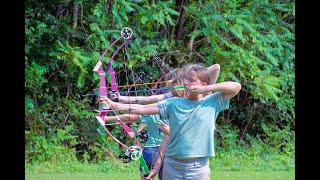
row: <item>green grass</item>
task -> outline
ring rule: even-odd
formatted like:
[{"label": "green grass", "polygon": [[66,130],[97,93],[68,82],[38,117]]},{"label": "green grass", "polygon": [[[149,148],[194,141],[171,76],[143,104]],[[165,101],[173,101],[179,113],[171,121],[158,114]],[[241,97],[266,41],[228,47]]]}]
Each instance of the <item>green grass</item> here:
[{"label": "green grass", "polygon": [[[259,172],[251,171],[223,171],[211,172],[211,179],[218,180],[240,180],[238,179],[245,180],[295,180],[295,171],[263,171]],[[139,180],[139,174],[133,173],[123,173],[119,174],[113,173],[115,174],[107,173],[89,173],[85,174],[79,173],[66,173],[62,174],[27,174],[25,178],[27,180],[70,180],[76,179],[77,180],[97,179],[126,180]]]}]

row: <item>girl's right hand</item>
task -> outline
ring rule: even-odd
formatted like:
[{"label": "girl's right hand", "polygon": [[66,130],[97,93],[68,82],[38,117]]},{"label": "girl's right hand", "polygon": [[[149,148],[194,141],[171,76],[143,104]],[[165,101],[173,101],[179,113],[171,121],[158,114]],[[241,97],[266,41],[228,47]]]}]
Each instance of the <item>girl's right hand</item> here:
[{"label": "girl's right hand", "polygon": [[146,177],[145,176],[145,180],[153,180],[154,178],[158,173],[155,169],[153,169],[149,172],[151,173]]},{"label": "girl's right hand", "polygon": [[100,103],[104,104],[102,103],[108,103],[109,106],[113,101],[109,99],[109,98],[105,96],[101,96],[99,99]]},{"label": "girl's right hand", "polygon": [[128,136],[132,138],[134,138],[135,134],[134,132],[130,131],[129,133],[128,131]]},{"label": "girl's right hand", "polygon": [[111,109],[112,107],[113,106],[115,102],[114,102],[107,97],[100,97],[99,99],[99,103],[103,105],[103,104],[107,104]]},{"label": "girl's right hand", "polygon": [[113,94],[110,94],[110,99],[113,101],[115,101],[117,98],[118,100],[120,95],[117,93]]}]

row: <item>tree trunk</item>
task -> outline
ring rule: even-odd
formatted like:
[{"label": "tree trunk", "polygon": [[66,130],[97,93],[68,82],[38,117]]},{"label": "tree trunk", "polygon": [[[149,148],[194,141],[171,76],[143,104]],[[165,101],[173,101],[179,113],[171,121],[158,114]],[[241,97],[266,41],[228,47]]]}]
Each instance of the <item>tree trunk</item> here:
[{"label": "tree trunk", "polygon": [[62,5],[60,4],[59,3],[56,7],[55,13],[57,18],[58,16],[58,19],[61,15],[62,11]]},{"label": "tree trunk", "polygon": [[159,31],[160,37],[164,37],[164,35],[163,35],[165,31],[166,27],[165,29],[165,26],[161,25]]},{"label": "tree trunk", "polygon": [[[192,36],[188,44],[188,52],[191,53],[192,53],[193,49],[194,40],[194,36],[193,38]],[[197,25],[195,25],[193,31],[197,30]]]},{"label": "tree trunk", "polygon": [[76,28],[77,26],[78,11],[78,5],[80,5],[76,2],[74,2],[73,5],[73,28]]},{"label": "tree trunk", "polygon": [[65,1],[63,7],[63,11],[65,11],[64,15],[67,16],[69,16],[69,1]]},{"label": "tree trunk", "polygon": [[185,11],[183,7],[183,6],[187,4],[187,0],[182,0],[181,4],[180,13],[179,11],[180,15],[178,21],[176,35],[176,39],[181,40],[183,39],[182,34],[183,27],[184,21],[184,15]]}]

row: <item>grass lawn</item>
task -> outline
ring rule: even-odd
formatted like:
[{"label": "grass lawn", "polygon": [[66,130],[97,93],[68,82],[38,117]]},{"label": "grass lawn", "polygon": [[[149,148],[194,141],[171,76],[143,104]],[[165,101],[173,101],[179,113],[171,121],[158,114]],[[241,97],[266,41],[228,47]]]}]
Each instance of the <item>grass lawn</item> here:
[{"label": "grass lawn", "polygon": [[[218,180],[275,180],[295,180],[295,171],[226,171],[222,172],[221,170],[216,172],[211,172],[211,179]],[[28,180],[71,180],[75,179],[78,180],[96,179],[117,180],[139,180],[139,175],[130,173],[116,174],[103,173],[91,174],[69,173],[64,174],[26,174],[25,179]]]}]

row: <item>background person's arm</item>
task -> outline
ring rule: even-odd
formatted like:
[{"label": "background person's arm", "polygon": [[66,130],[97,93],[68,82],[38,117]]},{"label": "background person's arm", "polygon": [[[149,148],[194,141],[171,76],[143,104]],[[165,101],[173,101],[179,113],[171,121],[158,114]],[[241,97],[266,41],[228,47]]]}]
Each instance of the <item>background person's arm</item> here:
[{"label": "background person's arm", "polygon": [[153,169],[150,170],[150,174],[144,179],[149,180],[151,180],[151,178],[153,179],[159,172],[160,169],[163,163],[165,157],[165,153],[167,148],[167,146],[169,142],[170,136],[168,135],[164,135],[164,137],[161,143],[159,150],[159,154],[154,165]]}]

